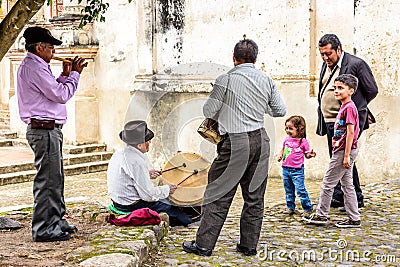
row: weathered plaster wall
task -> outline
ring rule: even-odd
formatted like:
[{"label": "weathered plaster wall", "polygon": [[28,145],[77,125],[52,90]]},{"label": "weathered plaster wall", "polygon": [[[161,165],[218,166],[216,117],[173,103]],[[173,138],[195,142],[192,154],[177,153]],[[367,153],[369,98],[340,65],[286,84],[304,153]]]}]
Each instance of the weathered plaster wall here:
[{"label": "weathered plaster wall", "polygon": [[99,101],[100,141],[106,143],[111,148],[120,145],[118,134],[124,123],[124,118],[129,102],[130,94],[135,76],[138,72],[138,61],[141,61],[141,55],[137,55],[137,48],[136,23],[138,10],[134,2],[130,4],[125,0],[118,0],[114,1],[109,1],[110,5],[107,14],[107,18],[105,23],[96,23],[96,31],[99,42],[99,48],[97,56],[95,60],[95,73],[94,78],[96,82],[98,102]]},{"label": "weathered plaster wall", "polygon": [[[232,56],[233,46],[244,34],[258,42],[260,52],[256,66],[263,69],[276,80],[288,107],[288,115],[299,114],[306,117],[308,137],[312,146],[317,152],[318,158],[306,161],[307,173],[309,177],[322,177],[328,164],[328,155],[326,145],[326,137],[315,136],[317,100],[312,95],[313,91],[311,78],[318,75],[322,62],[317,49],[317,41],[324,33],[336,33],[342,41],[344,50],[364,58],[371,66],[377,79],[383,78],[378,83],[382,90],[390,91],[392,96],[398,77],[398,73],[389,74],[393,79],[388,78],[387,69],[394,65],[395,58],[392,54],[399,43],[397,39],[375,47],[375,51],[371,51],[369,43],[371,39],[378,43],[400,33],[393,22],[384,33],[380,30],[388,24],[388,17],[395,19],[399,17],[396,1],[384,1],[380,3],[372,1],[349,1],[343,0],[332,2],[327,0],[311,1],[292,1],[266,2],[261,5],[255,2],[229,1],[155,1],[156,14],[155,37],[152,48],[152,70],[157,71],[179,64],[194,62],[209,62],[232,66]],[[384,173],[392,176],[400,174],[396,163],[399,156],[398,151],[386,152],[390,142],[376,137],[382,135],[382,130],[388,136],[398,135],[398,129],[390,124],[391,118],[383,119],[384,115],[377,113],[378,123],[372,126],[370,130],[365,132],[360,141],[361,149],[358,161],[363,177],[373,177],[381,173],[375,165],[385,165],[391,170]],[[394,97],[388,98],[381,94],[371,105],[372,110],[378,109],[387,110],[384,106],[396,109],[398,100]],[[276,142],[274,151],[277,151],[285,135],[283,128],[284,119],[274,119]],[[381,154],[378,158],[372,158],[372,153],[366,149],[371,141],[375,142]],[[271,176],[280,176],[280,165],[272,160]],[[376,62],[386,53],[387,57],[377,69]],[[159,162],[159,156],[154,154],[149,155]],[[390,83],[391,86],[383,85],[383,82]],[[191,127],[194,133],[196,124]],[[169,14],[160,14],[160,12],[169,12]],[[372,33],[372,37],[364,38]],[[354,10],[355,2],[358,8]]]},{"label": "weathered plaster wall", "polygon": [[[377,123],[364,133],[360,141],[361,149],[357,160],[362,177],[394,177],[400,175],[399,160],[400,131],[397,116],[399,101],[399,68],[400,34],[397,23],[400,19],[399,1],[360,0],[356,1],[341,0],[273,1],[208,0],[202,1],[184,0],[137,0],[130,4],[125,0],[110,1],[106,22],[95,24],[95,32],[99,42],[99,50],[93,63],[93,71],[83,73],[83,79],[93,79],[89,89],[98,102],[99,142],[105,142],[111,150],[122,145],[118,135],[126,120],[139,118],[147,120],[156,133],[150,158],[157,168],[162,166],[164,160],[177,150],[191,150],[202,154],[211,161],[215,148],[205,143],[196,133],[196,128],[201,118],[201,102],[211,89],[209,84],[223,69],[232,67],[233,46],[245,34],[257,42],[260,50],[256,67],[262,69],[275,79],[288,107],[288,112],[286,117],[267,121],[266,126],[274,140],[272,152],[276,153],[285,135],[283,127],[285,118],[295,114],[303,115],[307,122],[307,136],[318,157],[305,162],[307,178],[322,177],[328,164],[326,137],[315,136],[317,102],[314,89],[322,61],[319,55],[317,44],[319,38],[326,33],[336,33],[341,40],[344,50],[362,57],[370,64],[380,88],[380,95],[369,105],[377,118]],[[219,64],[224,67],[211,72],[201,68],[198,75],[176,71],[180,66],[191,66],[196,73],[200,67],[193,62],[204,62],[212,66]],[[280,166],[272,157],[271,176],[280,176]],[[88,108],[73,112],[80,117],[92,111]],[[3,67],[1,78],[6,75]]]},{"label": "weathered plaster wall", "polygon": [[355,25],[354,46],[358,56],[371,63],[371,67],[375,75],[380,91],[378,97],[371,103],[370,107],[377,119],[377,123],[372,126],[364,137],[363,145],[361,151],[363,159],[360,163],[363,171],[369,176],[378,176],[383,175],[389,177],[399,175],[400,169],[400,126],[398,117],[400,102],[400,76],[399,72],[400,66],[400,31],[399,27],[400,19],[400,1],[359,0],[357,4],[355,19]]},{"label": "weathered plaster wall", "polygon": [[[158,40],[158,69],[178,63],[199,62],[212,62],[232,66],[233,45],[245,34],[250,38],[256,40],[259,46],[259,55],[257,64],[260,68],[264,62],[266,71],[273,75],[291,74],[302,75],[308,75],[309,69],[307,62],[309,55],[309,8],[308,1],[264,1],[262,5],[256,1],[249,1],[245,3],[239,0],[227,1],[208,0],[204,1],[170,1],[175,3],[180,2],[175,9],[183,10],[179,15],[184,19],[184,23],[179,24],[179,29],[170,26]],[[179,47],[180,54],[174,47]]]}]

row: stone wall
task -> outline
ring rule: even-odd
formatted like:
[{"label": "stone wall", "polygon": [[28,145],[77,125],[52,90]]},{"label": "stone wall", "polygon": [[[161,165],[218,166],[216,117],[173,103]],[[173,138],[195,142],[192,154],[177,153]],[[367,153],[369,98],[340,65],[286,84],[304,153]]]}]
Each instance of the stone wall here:
[{"label": "stone wall", "polygon": [[[325,33],[336,33],[342,41],[344,50],[365,59],[370,65],[378,82],[380,93],[370,106],[377,118],[377,123],[364,133],[360,141],[361,149],[357,160],[362,177],[395,177],[399,175],[399,150],[395,149],[400,142],[399,129],[395,115],[399,105],[399,86],[398,61],[400,40],[398,26],[395,22],[400,20],[399,1],[360,0],[356,1],[340,0],[336,1],[320,0],[297,1],[293,0],[260,2],[233,0],[229,1],[137,0],[129,4],[127,0],[111,1],[105,23],[95,23],[95,32],[98,39],[98,50],[91,71],[82,73],[84,81],[92,80],[90,92],[94,94],[98,108],[99,142],[105,142],[111,150],[123,146],[117,135],[127,120],[140,118],[149,121],[149,126],[156,131],[150,158],[155,167],[160,167],[175,150],[189,150],[200,153],[211,161],[216,149],[205,142],[196,134],[196,128],[202,117],[201,107],[211,88],[209,84],[216,76],[232,66],[233,46],[244,34],[258,43],[260,51],[256,65],[275,79],[288,107],[287,115],[302,114],[307,120],[307,136],[318,157],[306,161],[306,174],[308,178],[322,177],[328,164],[326,137],[315,136],[317,101],[315,95],[317,89],[319,72],[322,63],[317,46],[318,39]],[[266,126],[273,141],[273,153],[277,151],[285,135],[283,127],[285,118],[266,119]],[[271,159],[270,175],[280,177],[280,167],[275,159]],[[85,116],[91,110],[83,109],[77,116]],[[177,71],[180,66],[188,67],[184,72]],[[1,72],[6,72],[9,68],[2,65]],[[222,66],[219,70],[216,65]]]}]

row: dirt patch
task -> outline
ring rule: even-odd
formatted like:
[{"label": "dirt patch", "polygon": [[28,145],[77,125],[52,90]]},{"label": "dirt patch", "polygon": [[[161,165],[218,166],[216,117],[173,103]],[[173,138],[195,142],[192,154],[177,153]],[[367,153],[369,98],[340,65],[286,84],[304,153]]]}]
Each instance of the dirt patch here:
[{"label": "dirt patch", "polygon": [[9,267],[18,266],[30,267],[37,266],[76,266],[66,261],[66,256],[73,250],[84,245],[90,235],[100,229],[107,222],[95,221],[79,216],[65,216],[69,223],[77,226],[78,230],[69,241],[57,242],[33,242],[31,231],[31,212],[12,212],[4,216],[20,222],[23,228],[15,230],[0,230],[0,266],[5,266]]}]

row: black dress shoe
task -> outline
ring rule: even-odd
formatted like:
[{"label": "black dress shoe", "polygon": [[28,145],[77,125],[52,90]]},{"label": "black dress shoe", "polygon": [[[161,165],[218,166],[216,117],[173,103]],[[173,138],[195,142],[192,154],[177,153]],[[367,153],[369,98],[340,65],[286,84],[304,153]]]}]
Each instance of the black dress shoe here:
[{"label": "black dress shoe", "polygon": [[38,238],[35,240],[33,241],[38,242],[51,242],[62,241],[66,241],[70,239],[71,237],[71,235],[67,232],[61,232],[61,233],[55,236],[48,238]]},{"label": "black dress shoe", "polygon": [[78,232],[78,228],[74,225],[69,225],[67,228],[63,229],[62,230],[62,231],[67,232],[71,234]]},{"label": "black dress shoe", "polygon": [[256,248],[255,250],[254,248],[252,249],[248,248],[243,246],[239,244],[237,244],[237,251],[244,254],[244,255],[249,256],[253,256],[257,254]]},{"label": "black dress shoe", "polygon": [[186,252],[191,253],[202,256],[211,256],[212,252],[212,250],[204,248],[198,246],[195,241],[190,241],[192,242],[183,242],[182,247],[183,245],[183,250]]},{"label": "black dress shoe", "polygon": [[335,208],[344,207],[344,202],[336,200],[337,199],[332,199],[331,201],[331,205],[329,205],[333,208]]}]

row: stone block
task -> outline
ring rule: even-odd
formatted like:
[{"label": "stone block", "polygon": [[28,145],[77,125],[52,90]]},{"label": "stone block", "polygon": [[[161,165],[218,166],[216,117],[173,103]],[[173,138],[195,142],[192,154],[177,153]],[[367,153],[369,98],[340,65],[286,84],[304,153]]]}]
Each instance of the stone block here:
[{"label": "stone block", "polygon": [[154,231],[148,229],[144,229],[142,233],[139,237],[139,239],[142,239],[147,240],[149,245],[150,245],[150,249],[153,249],[157,247],[158,243],[157,239],[154,233]]},{"label": "stone block", "polygon": [[0,217],[0,230],[18,229],[22,227],[22,225],[18,222],[6,217]]},{"label": "stone block", "polygon": [[110,254],[107,254],[93,257],[86,260],[80,263],[79,266],[88,267],[96,267],[100,266],[105,267],[134,267],[138,266],[138,261],[139,263],[138,257],[135,257],[131,255],[120,253],[114,253]]},{"label": "stone block", "polygon": [[118,248],[127,249],[131,250],[131,251],[135,252],[138,257],[140,261],[142,261],[147,258],[150,249],[149,249],[144,240],[137,240],[133,241],[126,241],[118,243],[117,246]]}]

